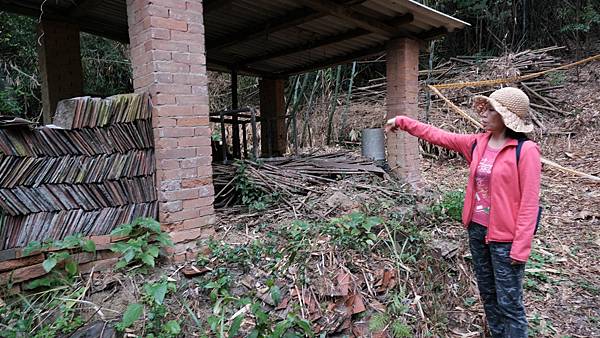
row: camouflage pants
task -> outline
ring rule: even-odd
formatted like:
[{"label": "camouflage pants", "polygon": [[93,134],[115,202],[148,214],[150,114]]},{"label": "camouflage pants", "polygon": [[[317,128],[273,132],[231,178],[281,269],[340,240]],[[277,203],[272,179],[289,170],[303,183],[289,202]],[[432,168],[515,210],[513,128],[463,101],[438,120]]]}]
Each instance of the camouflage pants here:
[{"label": "camouflage pants", "polygon": [[469,237],[469,243],[479,290],[483,303],[489,328],[494,338],[526,338],[528,325],[525,313],[522,284],[525,266],[524,264],[512,265],[509,257],[512,243],[491,242],[486,245],[485,238],[488,228],[472,222],[468,229]]}]

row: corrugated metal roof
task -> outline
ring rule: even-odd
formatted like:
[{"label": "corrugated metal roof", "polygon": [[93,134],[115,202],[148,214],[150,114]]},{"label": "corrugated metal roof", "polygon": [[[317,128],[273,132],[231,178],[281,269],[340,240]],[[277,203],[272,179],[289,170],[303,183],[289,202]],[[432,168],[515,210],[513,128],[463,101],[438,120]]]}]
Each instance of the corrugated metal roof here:
[{"label": "corrugated metal roof", "polygon": [[[466,27],[467,23],[411,0],[209,0],[204,0],[204,18],[208,68],[212,70],[227,70],[235,66],[240,73],[252,73],[262,75],[284,75],[311,70],[362,57],[383,51],[387,41],[397,36],[412,37],[425,40]],[[83,31],[123,41],[128,41],[126,6],[125,0],[53,0],[44,2],[44,16],[51,19],[78,23]],[[0,9],[38,17],[42,0],[0,0]]]}]

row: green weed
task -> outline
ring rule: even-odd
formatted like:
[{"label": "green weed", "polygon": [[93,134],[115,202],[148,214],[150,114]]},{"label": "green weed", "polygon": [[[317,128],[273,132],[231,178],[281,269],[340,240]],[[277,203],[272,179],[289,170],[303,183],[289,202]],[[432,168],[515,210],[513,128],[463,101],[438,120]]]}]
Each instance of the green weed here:
[{"label": "green weed", "polygon": [[389,300],[386,311],[385,313],[378,313],[372,316],[369,322],[369,329],[373,332],[377,332],[389,328],[389,332],[392,337],[399,338],[413,337],[413,331],[407,322],[407,318],[406,314],[409,310],[410,300],[406,298],[404,289],[400,287],[398,291],[389,295]]},{"label": "green weed", "polygon": [[119,252],[122,256],[115,266],[116,269],[121,269],[127,266],[138,265],[142,267],[140,271],[147,271],[147,268],[153,268],[160,253],[161,247],[173,246],[170,236],[161,230],[160,225],[157,221],[151,218],[137,218],[130,224],[124,224],[112,231],[110,235],[117,236],[126,236],[130,238],[125,242],[117,242],[112,245],[110,249],[114,252]]},{"label": "green weed", "polygon": [[534,291],[540,291],[539,283],[547,283],[552,281],[548,274],[542,271],[534,271],[536,272],[526,271],[529,269],[542,269],[545,264],[553,262],[548,258],[533,250],[527,263],[524,281],[524,287],[529,290]]},{"label": "green weed", "polygon": [[4,306],[0,308],[0,337],[8,337],[12,338],[23,337],[43,338],[48,337],[65,336],[70,334],[84,324],[83,318],[77,314],[74,307],[77,304],[71,300],[79,298],[85,291],[83,287],[71,291],[67,285],[28,295],[19,294]]},{"label": "green weed", "polygon": [[595,285],[584,279],[578,279],[577,283],[582,289],[588,292],[593,295],[597,296],[600,295],[600,286],[596,285]]},{"label": "green weed", "polygon": [[117,330],[122,331],[131,326],[142,317],[145,311],[146,316],[144,323],[144,337],[152,338],[157,337],[166,338],[177,337],[181,332],[180,322],[177,320],[167,320],[169,313],[167,308],[164,303],[166,296],[170,293],[175,293],[177,289],[174,283],[163,277],[160,281],[152,283],[143,284],[142,304],[136,303],[130,304],[126,310],[121,321],[116,326]]},{"label": "green weed", "polygon": [[552,322],[550,320],[541,318],[538,313],[534,313],[532,318],[528,319],[529,325],[528,336],[531,337],[554,336],[558,333],[556,329],[552,326]]},{"label": "green weed", "polygon": [[249,178],[246,172],[248,170],[246,164],[241,161],[237,161],[233,164],[236,168],[235,181],[235,189],[240,197],[242,204],[246,206],[252,211],[259,211],[264,210],[272,203],[277,200],[278,196],[277,194],[269,194],[258,188],[258,186],[251,180]]},{"label": "green weed", "polygon": [[456,221],[461,221],[462,215],[462,210],[465,196],[464,191],[452,191],[443,195],[441,201],[435,204],[431,208],[433,213],[436,217],[445,218],[449,218]]},{"label": "green weed", "polygon": [[552,86],[556,86],[561,85],[565,83],[567,79],[566,73],[563,71],[555,71],[548,73],[546,76]]},{"label": "green weed", "polygon": [[34,289],[40,287],[50,287],[71,284],[74,277],[77,275],[79,268],[78,262],[73,258],[72,253],[84,251],[85,252],[95,253],[96,249],[95,242],[85,238],[80,234],[66,236],[63,240],[47,240],[43,242],[33,241],[28,244],[24,249],[24,254],[27,255],[37,251],[47,250],[49,249],[56,250],[47,254],[45,259],[42,264],[44,269],[49,275],[32,281],[25,285],[25,289]]},{"label": "green weed", "polygon": [[377,240],[377,235],[373,232],[374,228],[383,224],[383,219],[375,216],[368,216],[360,212],[354,212],[354,213],[331,219],[324,229],[324,233],[331,235],[334,242],[342,247],[357,249],[365,249],[373,246]]}]

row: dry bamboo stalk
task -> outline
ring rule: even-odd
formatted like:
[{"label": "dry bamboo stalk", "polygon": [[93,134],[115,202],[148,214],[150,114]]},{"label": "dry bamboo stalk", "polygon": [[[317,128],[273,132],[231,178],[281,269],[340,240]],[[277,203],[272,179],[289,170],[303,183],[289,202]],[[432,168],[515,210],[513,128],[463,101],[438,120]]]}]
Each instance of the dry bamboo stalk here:
[{"label": "dry bamboo stalk", "polygon": [[[600,178],[577,170],[565,167],[557,163],[542,157],[541,162],[549,166],[560,170],[566,172],[573,174],[596,181],[600,182]],[[435,93],[450,105],[455,111],[461,115],[466,117],[471,123],[480,128],[483,126],[477,121],[476,121],[458,107],[451,102],[444,96],[433,86],[429,85],[428,87]]]},{"label": "dry bamboo stalk", "polygon": [[600,60],[600,54],[594,56],[568,64],[539,72],[534,73],[522,76],[518,76],[500,79],[486,80],[469,82],[465,82],[442,84],[434,85],[438,89],[442,89],[471,87],[475,87],[496,85],[508,83],[519,82],[538,77],[554,71],[563,70],[577,66],[588,62]]},{"label": "dry bamboo stalk", "polygon": [[587,174],[577,170],[565,167],[553,161],[543,158],[541,158],[541,162],[547,165],[563,171],[583,177],[584,177],[597,182],[600,182],[600,177],[595,176],[590,174]]},{"label": "dry bamboo stalk", "polygon": [[530,87],[525,84],[526,83],[521,83],[521,86],[534,96],[538,98],[544,102],[549,106],[557,110],[558,110],[558,108],[544,97]]},{"label": "dry bamboo stalk", "polygon": [[564,115],[569,115],[569,113],[564,111],[562,111],[558,109],[553,109],[555,108],[545,106],[532,103],[530,103],[531,106],[535,108],[544,109],[550,111],[551,111]]},{"label": "dry bamboo stalk", "polygon": [[439,97],[450,106],[450,108],[467,119],[468,120],[474,125],[479,128],[483,128],[483,125],[478,121],[474,119],[469,115],[462,110],[443,95],[441,93],[437,88],[431,85],[426,86],[431,90]]}]

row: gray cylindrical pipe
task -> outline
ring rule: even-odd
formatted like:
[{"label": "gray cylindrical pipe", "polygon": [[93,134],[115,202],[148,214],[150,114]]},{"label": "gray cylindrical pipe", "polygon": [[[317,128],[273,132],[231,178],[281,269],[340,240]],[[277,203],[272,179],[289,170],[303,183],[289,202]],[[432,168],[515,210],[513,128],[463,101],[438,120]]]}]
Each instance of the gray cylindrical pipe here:
[{"label": "gray cylindrical pipe", "polygon": [[382,128],[367,128],[362,130],[362,155],[365,157],[370,158],[377,161],[385,159],[385,154],[384,131]]}]

